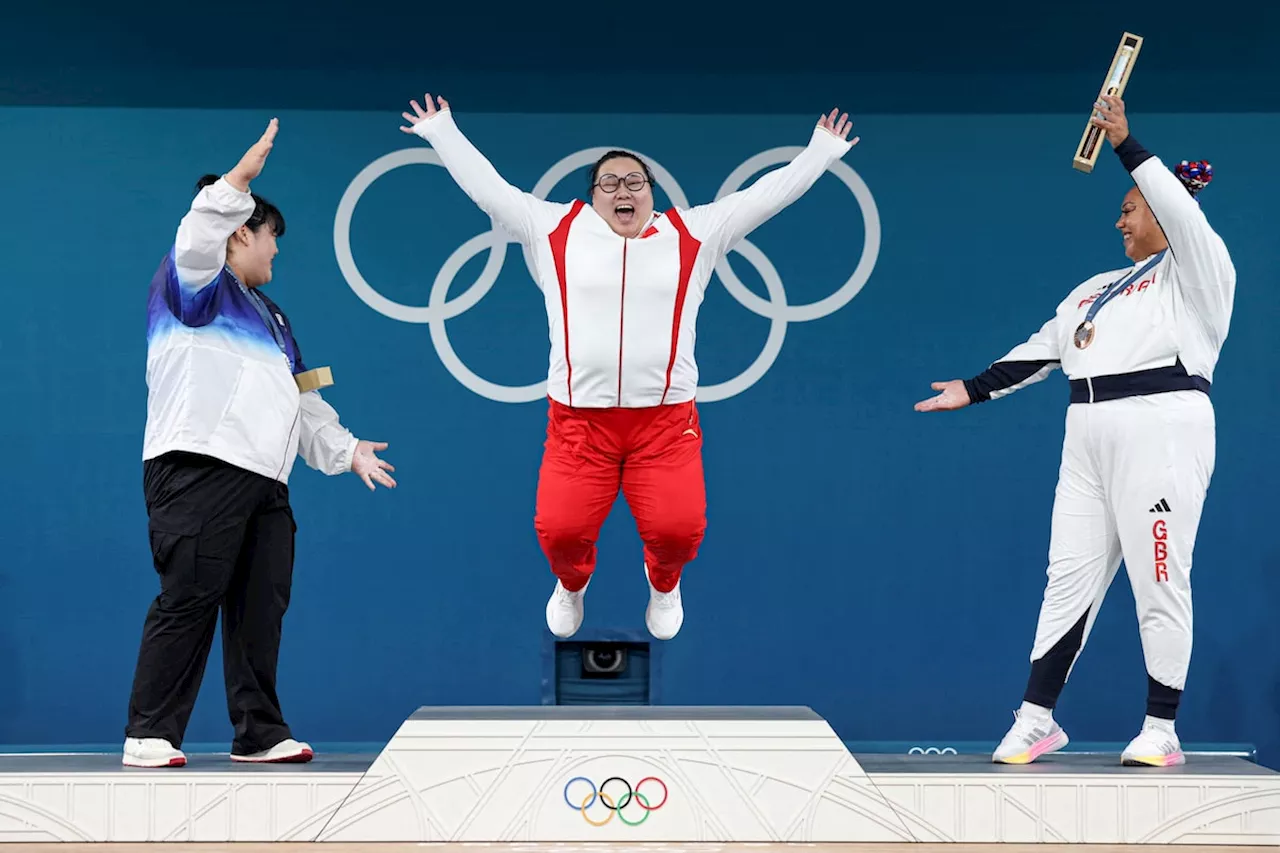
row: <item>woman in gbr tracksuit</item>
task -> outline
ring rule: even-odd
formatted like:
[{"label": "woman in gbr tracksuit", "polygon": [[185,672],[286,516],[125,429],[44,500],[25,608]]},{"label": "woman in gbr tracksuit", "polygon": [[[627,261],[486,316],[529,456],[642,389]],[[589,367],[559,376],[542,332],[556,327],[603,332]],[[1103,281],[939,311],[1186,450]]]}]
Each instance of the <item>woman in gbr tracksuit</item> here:
[{"label": "woman in gbr tracksuit", "polygon": [[584,592],[595,567],[597,534],[621,489],[629,504],[644,545],[644,566],[651,593],[645,623],[656,638],[674,637],[684,621],[679,586],[682,568],[695,557],[706,526],[700,428],[695,403],[698,375],[693,346],[697,312],[717,260],[747,234],[800,197],[859,140],[846,138],[852,125],[835,111],[820,119],[807,147],[791,163],[760,178],[754,185],[712,203],[683,210],[654,211],[650,169],[634,153],[612,150],[591,171],[590,202],[552,203],[509,185],[459,130],[444,99],[437,108],[428,93],[424,108],[413,100],[404,131],[428,140],[459,187],[506,231],[530,249],[546,303],[550,335],[548,432],[538,483],[535,529],[557,583],[546,609],[547,625],[556,636],[571,637],[582,624]]},{"label": "woman in gbr tracksuit", "polygon": [[1208,391],[1232,315],[1236,275],[1229,253],[1194,197],[1212,177],[1208,164],[1182,162],[1173,173],[1130,136],[1121,99],[1105,95],[1092,122],[1103,130],[1136,185],[1126,193],[1117,223],[1131,267],[1099,274],[1077,286],[1038,332],[976,378],[933,384],[940,394],[915,406],[920,411],[950,410],[1004,396],[1039,380],[1060,365],[1070,379],[1071,396],[1053,513],[1047,582],[1034,641],[1028,684],[1014,724],[992,755],[998,763],[1025,763],[1066,746],[1068,738],[1051,714],[1123,558],[1134,594],[1148,678],[1147,712],[1141,731],[1122,752],[1123,763],[1168,766],[1184,762],[1174,723],[1190,660],[1192,644],[1191,565],[1201,512],[1215,464],[1215,418]]}]

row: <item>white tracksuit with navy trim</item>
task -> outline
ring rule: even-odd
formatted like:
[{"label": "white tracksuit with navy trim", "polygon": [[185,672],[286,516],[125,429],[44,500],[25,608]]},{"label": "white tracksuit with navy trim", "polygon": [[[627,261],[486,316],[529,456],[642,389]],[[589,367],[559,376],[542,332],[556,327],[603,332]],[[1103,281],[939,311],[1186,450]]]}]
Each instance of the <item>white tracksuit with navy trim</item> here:
[{"label": "white tracksuit with navy trim", "polygon": [[1170,247],[1159,261],[1097,312],[1092,344],[1080,350],[1072,339],[1094,300],[1114,282],[1141,270],[1151,258],[1094,276],[1075,288],[1040,330],[966,385],[975,403],[999,397],[1041,380],[1059,366],[1071,380],[1072,394],[1053,509],[1047,583],[1030,660],[1039,660],[1084,617],[1083,645],[1107,589],[1123,558],[1136,601],[1143,649],[1149,676],[1168,687],[1183,690],[1192,647],[1192,556],[1203,505],[1215,465],[1215,418],[1208,391],[1232,315],[1236,274],[1225,245],[1183,183],[1160,161],[1129,140],[1117,149],[1166,236]]}]

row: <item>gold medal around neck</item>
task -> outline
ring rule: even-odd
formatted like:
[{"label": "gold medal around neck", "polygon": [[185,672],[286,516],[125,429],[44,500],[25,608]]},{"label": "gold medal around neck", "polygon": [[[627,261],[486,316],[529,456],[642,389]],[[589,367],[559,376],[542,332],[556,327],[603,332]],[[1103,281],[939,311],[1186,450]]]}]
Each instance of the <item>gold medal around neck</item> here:
[{"label": "gold medal around neck", "polygon": [[1095,326],[1091,321],[1087,320],[1079,325],[1075,332],[1073,337],[1074,343],[1077,348],[1082,350],[1086,348],[1093,342],[1095,335]]}]

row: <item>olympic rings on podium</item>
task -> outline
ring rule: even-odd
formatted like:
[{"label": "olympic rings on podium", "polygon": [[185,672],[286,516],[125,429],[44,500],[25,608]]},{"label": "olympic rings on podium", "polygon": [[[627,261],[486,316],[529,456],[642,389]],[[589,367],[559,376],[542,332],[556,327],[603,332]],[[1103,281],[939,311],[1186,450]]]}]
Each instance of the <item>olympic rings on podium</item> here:
[{"label": "olympic rings on podium", "polygon": [[[637,826],[644,823],[652,812],[659,810],[665,805],[669,795],[667,784],[653,775],[642,779],[633,787],[626,779],[616,776],[608,778],[598,786],[588,777],[579,776],[570,779],[565,785],[563,795],[568,808],[579,812],[587,823],[593,826],[605,826],[616,815],[621,822],[629,826]],[[575,803],[570,797],[570,788],[576,781],[590,785],[590,791],[583,796],[580,803]],[[639,789],[647,783],[657,784],[662,790],[661,799],[655,804]],[[593,819],[587,812],[598,798],[605,807],[607,816],[599,820]],[[633,802],[643,811],[643,816],[636,820],[629,819],[622,811]],[[626,791],[617,799],[604,790],[612,783],[626,786]]]}]

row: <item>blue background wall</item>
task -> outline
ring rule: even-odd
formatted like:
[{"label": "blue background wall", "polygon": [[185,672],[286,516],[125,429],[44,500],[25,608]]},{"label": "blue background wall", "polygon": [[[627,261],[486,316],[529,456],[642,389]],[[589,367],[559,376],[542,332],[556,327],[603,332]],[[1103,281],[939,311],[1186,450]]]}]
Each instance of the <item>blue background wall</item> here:
[{"label": "blue background wall", "polygon": [[[344,281],[334,253],[334,212],[350,180],[376,157],[420,143],[397,130],[404,101],[426,89],[449,95],[461,126],[514,184],[530,189],[553,163],[578,149],[623,143],[668,168],[692,203],[710,200],[736,165],[768,147],[804,144],[817,113],[836,104],[853,112],[862,141],[845,160],[869,185],[883,230],[872,278],[846,307],[825,318],[790,325],[776,364],[744,394],[703,406],[711,526],[700,558],[686,575],[686,628],[664,651],[662,701],[695,704],[811,704],[848,740],[996,741],[1019,701],[1041,588],[1067,390],[1060,374],[1007,400],[945,416],[913,413],[931,381],[972,375],[1038,327],[1070,288],[1096,271],[1125,264],[1113,223],[1128,180],[1107,150],[1091,177],[1072,171],[1069,157],[1121,29],[1149,37],[1128,95],[1133,133],[1166,160],[1210,158],[1217,173],[1203,206],[1233,252],[1240,280],[1233,327],[1216,377],[1219,459],[1196,556],[1196,649],[1179,729],[1185,741],[1253,741],[1264,762],[1280,762],[1280,631],[1272,614],[1280,595],[1270,493],[1280,404],[1272,368],[1279,265],[1273,209],[1280,185],[1266,149],[1280,133],[1276,66],[1252,42],[1229,42],[1225,13],[1189,32],[1167,5],[1157,14],[1085,16],[1073,24],[1007,16],[990,26],[938,18],[913,53],[875,52],[902,20],[858,10],[836,26],[814,19],[771,31],[780,52],[762,59],[760,29],[708,13],[641,50],[618,33],[625,21],[575,16],[563,27],[506,14],[502,28],[434,18],[432,37],[410,10],[364,10],[359,20],[264,11],[244,55],[210,46],[209,22],[135,14],[26,21],[28,38],[6,45],[0,194],[11,212],[0,235],[8,309],[0,326],[0,437],[9,451],[0,539],[0,744],[118,742],[143,614],[156,586],[146,547],[139,455],[145,408],[143,314],[146,285],[202,172],[229,169],[274,113],[282,118],[277,148],[256,188],[281,205],[290,223],[270,290],[292,317],[309,363],[333,365],[338,384],[327,395],[359,436],[388,440],[401,488],[369,495],[354,477],[329,480],[300,465],[292,486],[300,530],[295,589],[281,661],[281,693],[297,735],[317,742],[383,739],[418,704],[538,703],[544,602],[552,583],[530,526],[545,404],[502,404],[470,393],[441,366],[426,325],[397,322],[367,307]],[[351,228],[352,250],[364,276],[390,299],[423,306],[440,264],[488,223],[439,169],[415,165],[386,174],[363,195]],[[1058,713],[1076,740],[1126,741],[1140,724],[1146,687],[1131,595],[1119,578]],[[831,177],[753,236],[797,305],[827,297],[855,268],[864,220],[843,185]],[[536,383],[546,370],[545,314],[517,251],[511,251],[492,291],[447,327],[459,357],[482,377],[507,384]],[[633,522],[620,504],[602,534],[600,572],[588,599],[587,628],[642,628],[645,595]],[[769,327],[714,282],[702,311],[699,346],[704,385],[730,379],[756,358]],[[216,651],[188,739],[223,742],[228,736]],[[586,181],[580,169],[554,187],[552,199],[571,199]],[[449,294],[459,295],[484,266],[483,255],[466,264]],[[761,296],[761,281],[737,255],[732,268]],[[604,63],[609,75],[572,75],[572,62]],[[305,40],[307,51],[279,46],[286,28]],[[811,48],[829,30],[836,54]]]}]

